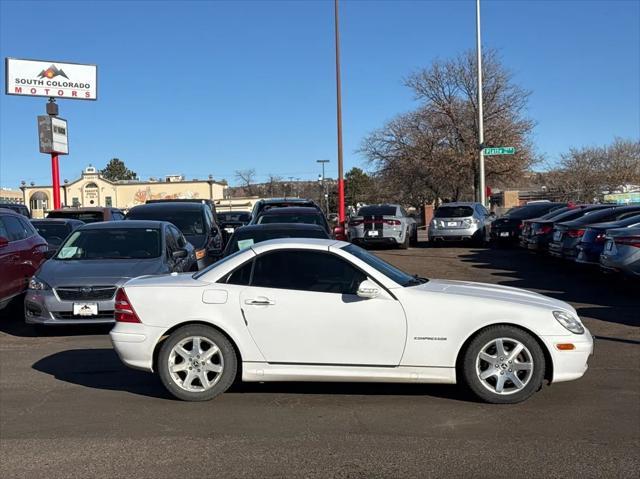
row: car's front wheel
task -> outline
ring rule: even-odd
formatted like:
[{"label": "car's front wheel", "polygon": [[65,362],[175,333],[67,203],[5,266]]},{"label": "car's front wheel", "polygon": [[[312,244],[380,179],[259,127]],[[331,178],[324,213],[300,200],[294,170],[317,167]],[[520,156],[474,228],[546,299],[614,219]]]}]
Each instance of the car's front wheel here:
[{"label": "car's front wheel", "polygon": [[545,359],[543,351],[537,341],[528,333],[518,328],[510,326],[493,326],[484,330],[473,339],[465,352],[461,366],[461,372],[464,384],[479,398],[486,402],[499,404],[516,403],[526,400],[540,388],[544,379],[545,367]]},{"label": "car's front wheel", "polygon": [[227,390],[234,381],[237,369],[237,359],[234,348],[227,338],[217,330],[211,327],[197,324],[185,326],[174,331],[163,343],[158,356],[157,370],[163,384],[170,393],[180,399],[188,401],[202,401],[211,399]]}]

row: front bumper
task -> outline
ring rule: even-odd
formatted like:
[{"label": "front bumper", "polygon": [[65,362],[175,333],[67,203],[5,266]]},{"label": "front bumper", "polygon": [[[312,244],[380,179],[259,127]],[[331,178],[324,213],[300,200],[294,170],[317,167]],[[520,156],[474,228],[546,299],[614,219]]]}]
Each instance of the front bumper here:
[{"label": "front bumper", "polygon": [[98,314],[94,316],[82,316],[73,314],[73,309],[74,301],[70,301],[60,300],[53,290],[38,291],[28,290],[24,302],[24,315],[26,324],[60,325],[114,324],[115,321],[114,316],[114,298],[107,300],[83,300],[75,301],[75,303],[96,303],[98,308]]},{"label": "front bumper", "polygon": [[153,372],[153,361],[154,351],[156,346],[166,331],[165,328],[160,328],[137,323],[124,323],[118,322],[110,332],[110,336],[114,349],[123,363],[131,368],[149,372]]},{"label": "front bumper", "polygon": [[[594,350],[594,341],[590,332],[585,327],[585,333],[581,335],[545,336],[540,336],[546,346],[551,356],[553,364],[553,372],[552,383],[569,381],[577,379],[583,376],[588,368],[588,361]],[[557,344],[571,343],[575,346],[575,350],[566,350],[562,351],[558,349]]]}]

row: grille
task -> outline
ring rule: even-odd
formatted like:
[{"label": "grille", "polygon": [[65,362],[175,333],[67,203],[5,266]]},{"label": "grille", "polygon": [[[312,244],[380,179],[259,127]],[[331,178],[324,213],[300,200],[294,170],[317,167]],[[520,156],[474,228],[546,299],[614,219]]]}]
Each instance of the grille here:
[{"label": "grille", "polygon": [[54,289],[61,300],[77,301],[86,300],[107,300],[112,299],[117,288],[114,286],[67,286]]},{"label": "grille", "polygon": [[68,320],[72,320],[76,319],[78,320],[95,319],[114,319],[114,310],[107,310],[105,311],[101,311],[96,315],[88,316],[74,315],[72,311],[64,312],[53,312],[51,313],[54,319]]}]

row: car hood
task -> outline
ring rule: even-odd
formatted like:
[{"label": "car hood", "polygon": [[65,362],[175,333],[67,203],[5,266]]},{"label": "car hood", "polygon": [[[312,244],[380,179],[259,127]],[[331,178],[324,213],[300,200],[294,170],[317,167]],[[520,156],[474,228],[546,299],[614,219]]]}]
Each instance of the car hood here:
[{"label": "car hood", "polygon": [[431,280],[417,288],[433,292],[463,296],[468,296],[490,300],[494,300],[546,308],[547,309],[561,309],[577,314],[574,308],[566,302],[551,298],[541,294],[522,289],[512,287],[490,284],[473,282],[446,280]]},{"label": "car hood", "polygon": [[41,279],[51,286],[62,285],[71,285],[96,284],[97,278],[102,285],[121,284],[129,279],[143,275],[156,274],[162,272],[162,263],[159,257],[154,259],[127,260],[47,260],[36,274]]}]

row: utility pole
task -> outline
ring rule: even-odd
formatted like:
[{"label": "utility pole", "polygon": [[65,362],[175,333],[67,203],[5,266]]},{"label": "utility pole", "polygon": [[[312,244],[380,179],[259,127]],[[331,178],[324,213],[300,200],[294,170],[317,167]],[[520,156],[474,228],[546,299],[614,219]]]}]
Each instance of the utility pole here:
[{"label": "utility pole", "polygon": [[325,186],[325,163],[329,163],[331,161],[330,160],[323,160],[316,160],[316,162],[321,164],[322,166],[321,186],[323,195],[325,200],[325,211],[327,215],[329,214],[328,195]]},{"label": "utility pole", "polygon": [[477,97],[478,111],[479,165],[479,200],[483,206],[486,201],[485,176],[484,151],[483,110],[482,79],[482,62],[481,39],[480,4],[480,0],[476,0],[476,31],[477,53],[477,88],[478,92]]},{"label": "utility pole", "polygon": [[344,203],[345,199],[344,188],[343,163],[342,119],[341,94],[340,59],[339,17],[338,0],[334,0],[335,41],[335,59],[336,81],[337,122],[338,154],[338,216],[340,226],[344,226],[345,220],[345,207]]}]

